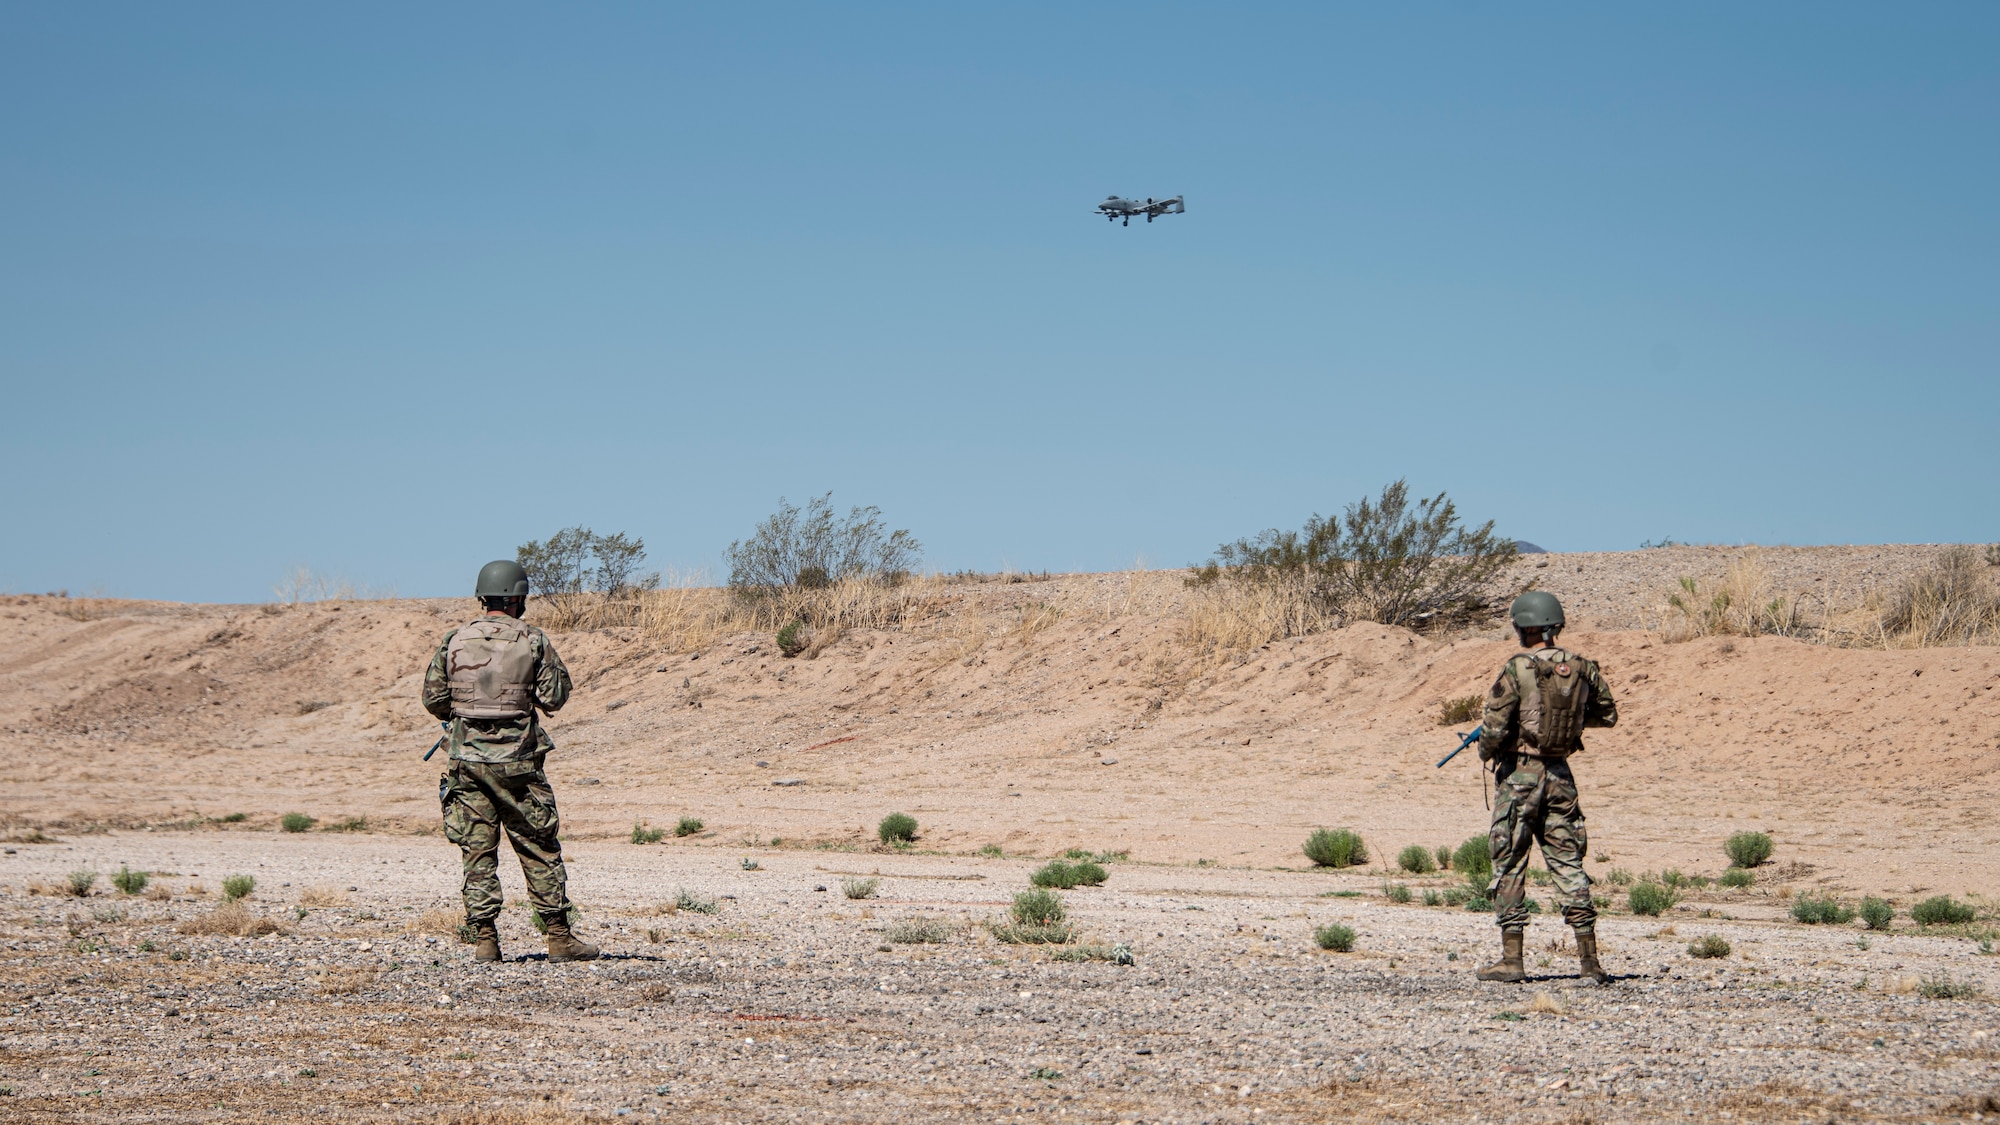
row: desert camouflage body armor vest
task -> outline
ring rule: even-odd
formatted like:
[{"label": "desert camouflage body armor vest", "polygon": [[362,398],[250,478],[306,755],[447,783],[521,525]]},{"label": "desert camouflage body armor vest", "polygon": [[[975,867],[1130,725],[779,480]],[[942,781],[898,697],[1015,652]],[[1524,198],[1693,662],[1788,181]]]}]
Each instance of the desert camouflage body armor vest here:
[{"label": "desert camouflage body armor vest", "polygon": [[533,716],[536,656],[530,628],[513,617],[482,617],[456,630],[447,648],[452,715],[467,719],[501,720],[529,718]]},{"label": "desert camouflage body armor vest", "polygon": [[1508,662],[1520,690],[1519,727],[1521,742],[1541,757],[1563,757],[1579,749],[1591,692],[1587,668],[1589,661],[1556,647],[1518,655]]}]

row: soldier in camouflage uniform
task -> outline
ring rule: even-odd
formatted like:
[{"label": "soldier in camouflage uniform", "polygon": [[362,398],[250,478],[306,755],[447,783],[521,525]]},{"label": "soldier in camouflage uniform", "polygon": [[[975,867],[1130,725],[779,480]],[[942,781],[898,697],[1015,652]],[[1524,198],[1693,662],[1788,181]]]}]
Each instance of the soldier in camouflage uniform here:
[{"label": "soldier in camouflage uniform", "polygon": [[1587,727],[1612,727],[1617,721],[1616,705],[1596,662],[1554,645],[1565,620],[1559,601],[1547,592],[1531,591],[1516,600],[1510,612],[1524,652],[1510,658],[1488,692],[1481,725],[1479,754],[1494,770],[1497,789],[1489,838],[1493,869],[1489,892],[1503,936],[1503,959],[1477,971],[1480,980],[1519,982],[1526,978],[1521,948],[1528,917],[1525,901],[1525,878],[1533,844],[1539,842],[1548,870],[1563,897],[1563,917],[1574,930],[1583,976],[1601,985],[1610,979],[1598,961],[1594,929],[1596,915],[1584,862],[1587,846],[1585,822],[1567,757],[1582,750],[1581,731]]},{"label": "soldier in camouflage uniform", "polygon": [[520,861],[531,902],[545,929],[550,962],[595,959],[600,950],[572,936],[556,803],[542,766],[553,745],[536,712],[553,713],[566,704],[572,679],[547,635],[521,620],[529,587],[525,571],[517,563],[501,560],[487,564],[480,572],[475,590],[486,612],[479,618],[444,635],[426,673],[421,701],[432,715],[449,723],[450,766],[439,782],[445,837],[462,848],[463,896],[478,961],[497,961],[501,957],[495,919],[504,905],[496,866],[500,835],[504,831]]}]

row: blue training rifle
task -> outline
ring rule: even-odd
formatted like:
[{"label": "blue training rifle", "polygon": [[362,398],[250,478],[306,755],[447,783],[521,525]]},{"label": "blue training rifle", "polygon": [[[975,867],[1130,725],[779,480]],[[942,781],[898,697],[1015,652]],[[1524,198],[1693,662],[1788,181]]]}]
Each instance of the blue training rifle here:
[{"label": "blue training rifle", "polygon": [[1481,732],[1481,728],[1477,728],[1466,734],[1456,748],[1437,762],[1436,767],[1441,768],[1449,762],[1478,738]]}]

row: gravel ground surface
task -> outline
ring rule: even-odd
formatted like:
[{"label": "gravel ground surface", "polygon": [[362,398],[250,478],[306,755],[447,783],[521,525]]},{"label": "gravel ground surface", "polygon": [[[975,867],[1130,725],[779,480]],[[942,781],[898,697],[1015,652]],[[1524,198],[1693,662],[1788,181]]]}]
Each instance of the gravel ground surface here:
[{"label": "gravel ground surface", "polygon": [[[305,1105],[350,1120],[780,1120],[1373,1121],[1958,1120],[1997,1110],[2000,961],[1980,950],[1991,923],[1930,934],[1784,922],[1789,885],[1769,868],[1755,889],[1700,894],[1658,919],[1615,914],[1601,924],[1613,986],[1580,983],[1563,927],[1545,914],[1529,934],[1531,982],[1480,985],[1471,972],[1497,945],[1489,915],[1387,902],[1384,875],[1112,862],[1107,885],[1065,893],[1083,945],[1129,945],[1136,963],[1058,962],[1051,948],[1004,945],[987,933],[1037,863],[1026,859],[751,847],[704,839],[647,847],[588,841],[571,846],[573,890],[608,957],[593,964],[547,965],[520,910],[504,914],[505,964],[478,966],[454,939],[457,856],[442,842],[401,836],[157,831],[10,844],[0,860],[0,1117],[17,1122],[290,1119]],[[256,877],[249,913],[283,928],[261,938],[184,932],[216,911],[219,887],[236,873]],[[156,871],[149,894],[62,897],[71,870]],[[891,945],[888,927],[917,917],[943,921],[943,944]],[[1358,931],[1353,953],[1322,952],[1312,930],[1334,922]],[[1729,957],[1696,961],[1685,946],[1710,933],[1731,943]],[[876,898],[845,899],[842,878],[878,877]],[[683,892],[717,902],[717,914],[665,908]],[[1927,999],[1944,981],[1980,996]],[[1442,875],[1405,881],[1417,892],[1450,884]],[[502,857],[510,896],[521,885]]]}]

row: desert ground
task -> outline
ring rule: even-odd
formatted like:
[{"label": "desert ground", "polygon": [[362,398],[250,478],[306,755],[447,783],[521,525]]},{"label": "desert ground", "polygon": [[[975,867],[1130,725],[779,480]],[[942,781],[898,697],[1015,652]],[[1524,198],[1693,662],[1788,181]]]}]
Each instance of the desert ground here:
[{"label": "desert ground", "polygon": [[[1487,825],[1476,757],[1432,767],[1472,722],[1440,723],[1444,702],[1481,692],[1514,646],[1498,622],[1437,636],[1366,624],[1219,655],[1190,649],[1181,572],[993,578],[945,585],[942,612],[901,629],[852,630],[806,657],[784,658],[768,633],[731,633],[684,652],[633,625],[555,634],[578,691],[550,726],[573,893],[605,961],[549,966],[522,911],[506,913],[504,965],[476,966],[454,938],[458,857],[436,832],[436,726],[416,703],[421,674],[440,633],[474,614],[470,598],[219,607],[27,595],[2,598],[0,726],[17,752],[0,811],[9,842],[0,858],[0,1111],[15,1121],[267,1120],[328,1108],[358,1120],[571,1121],[694,1115],[713,1120],[1415,1121],[1956,1120],[2000,1112],[1993,909],[2000,884],[2000,648],[1858,649],[1769,636],[1669,640],[1661,603],[1679,577],[1719,575],[1742,548],[1524,557],[1511,581],[1533,580],[1572,607],[1565,645],[1601,660],[1622,713],[1576,760],[1614,985],[1586,987],[1551,913],[1530,929],[1531,982],[1481,986],[1470,972],[1498,946],[1489,916],[1421,900],[1463,880],[1396,870],[1399,849],[1457,844]],[[1071,847],[1107,856],[1105,885],[1064,892],[1079,939],[1065,948],[1002,943],[990,930],[1039,864]],[[1848,599],[1922,568],[1934,547],[1762,550],[1783,588]],[[1615,874],[1721,874],[1727,835],[1766,831],[1777,849],[1750,888],[1691,887],[1659,918],[1630,914]],[[1889,930],[1792,922],[1797,897],[1887,898],[1899,911]],[[1315,870],[1299,846],[1319,826],[1353,828],[1370,846],[1363,867]],[[1970,925],[1917,927],[1908,907],[1943,893],[1975,906]],[[874,827],[890,811],[919,820],[913,847],[881,846]],[[1357,932],[1352,952],[1318,949],[1313,930],[1337,922]],[[636,845],[633,825],[669,829],[697,816],[701,831]],[[933,920],[943,942],[893,941],[911,920]],[[242,904],[218,909],[225,878],[255,877]],[[119,868],[153,873],[138,895],[109,885]],[[1730,955],[1696,959],[1688,943],[1714,934]],[[1060,959],[1125,946],[1132,961]],[[847,899],[843,882],[870,877],[873,897]],[[285,813],[314,817],[311,831],[281,831]]]}]

